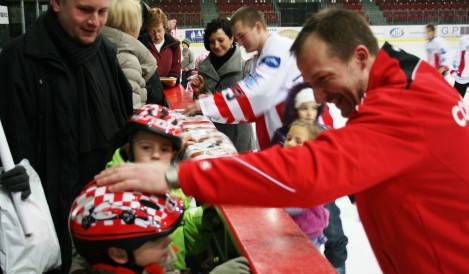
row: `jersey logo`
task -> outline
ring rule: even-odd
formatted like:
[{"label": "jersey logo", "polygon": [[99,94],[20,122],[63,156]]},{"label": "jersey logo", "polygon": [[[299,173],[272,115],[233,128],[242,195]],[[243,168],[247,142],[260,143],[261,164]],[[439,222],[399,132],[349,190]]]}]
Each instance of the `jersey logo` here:
[{"label": "jersey logo", "polygon": [[462,100],[459,100],[457,104],[452,109],[452,114],[455,121],[458,125],[462,127],[466,127],[466,126],[469,121],[469,112],[468,107],[464,104]]},{"label": "jersey logo", "polygon": [[280,57],[274,56],[266,56],[261,59],[260,64],[265,64],[269,67],[274,68],[278,68],[280,66],[281,62],[281,61]]},{"label": "jersey logo", "polygon": [[225,97],[227,101],[231,101],[243,95],[244,93],[240,87],[238,86],[240,85],[235,85],[235,86],[231,88],[232,93],[226,93]]},{"label": "jersey logo", "polygon": [[258,80],[263,78],[260,74],[256,73],[249,75],[243,81],[247,88],[252,88],[257,84]]}]

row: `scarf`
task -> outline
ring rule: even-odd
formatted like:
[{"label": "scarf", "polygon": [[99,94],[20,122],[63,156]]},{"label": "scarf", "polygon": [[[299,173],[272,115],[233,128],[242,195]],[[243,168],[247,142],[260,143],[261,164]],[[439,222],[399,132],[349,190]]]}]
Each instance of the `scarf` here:
[{"label": "scarf", "polygon": [[[71,123],[79,126],[72,134],[79,145],[79,152],[84,153],[109,146],[116,134],[125,126],[127,118],[127,110],[122,96],[123,92],[118,82],[118,67],[111,62],[115,57],[106,50],[103,38],[99,34],[93,43],[84,45],[70,37],[61,26],[55,12],[49,11],[45,17],[45,26],[70,69],[69,76],[71,80],[70,89],[60,94],[62,106],[67,115],[61,119],[63,123]],[[70,128],[70,124],[61,124]],[[67,116],[71,117],[66,122]]]},{"label": "scarf", "polygon": [[223,56],[219,57],[214,54],[211,51],[209,54],[209,59],[216,71],[231,58],[234,53],[236,49],[236,44],[233,43],[232,46]]}]

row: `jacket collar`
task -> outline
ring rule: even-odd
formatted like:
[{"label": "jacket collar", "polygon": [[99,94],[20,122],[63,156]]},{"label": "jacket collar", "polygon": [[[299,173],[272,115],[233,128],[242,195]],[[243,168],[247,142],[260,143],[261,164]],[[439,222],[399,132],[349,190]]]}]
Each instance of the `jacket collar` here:
[{"label": "jacket collar", "polygon": [[393,46],[387,42],[385,42],[381,49],[380,48],[370,72],[367,91],[382,87],[401,88],[408,89],[414,79],[415,73],[414,73],[421,60],[419,58]]},{"label": "jacket collar", "polygon": [[162,47],[162,49],[168,47],[174,48],[175,47],[179,47],[179,41],[177,40],[169,34],[167,32],[164,36],[165,41]]},{"label": "jacket collar", "polygon": [[45,27],[44,21],[45,13],[38,18],[38,19],[32,27],[32,29],[25,34],[24,42],[25,54],[39,59],[48,59],[53,60],[57,62],[62,63],[62,59],[56,45],[53,42],[48,32]]},{"label": "jacket collar", "polygon": [[231,57],[220,67],[218,71],[216,71],[209,59],[208,57],[202,62],[200,64],[200,70],[202,70],[206,71],[207,76],[208,76],[216,81],[219,81],[221,76],[231,73],[238,73],[241,71],[242,65],[241,67],[242,60],[241,53],[239,47],[237,47],[235,51]]}]

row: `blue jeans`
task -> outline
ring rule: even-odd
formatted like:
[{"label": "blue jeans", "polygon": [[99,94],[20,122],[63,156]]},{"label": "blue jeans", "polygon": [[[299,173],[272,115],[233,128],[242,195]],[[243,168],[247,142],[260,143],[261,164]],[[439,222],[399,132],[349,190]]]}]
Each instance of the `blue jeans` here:
[{"label": "blue jeans", "polygon": [[327,241],[325,245],[324,255],[335,268],[341,267],[345,267],[345,262],[347,258],[347,251],[346,246],[348,243],[348,238],[344,234],[340,217],[340,209],[336,206],[335,201],[325,205],[325,206],[329,211],[329,224],[324,231],[325,236],[327,237]]}]

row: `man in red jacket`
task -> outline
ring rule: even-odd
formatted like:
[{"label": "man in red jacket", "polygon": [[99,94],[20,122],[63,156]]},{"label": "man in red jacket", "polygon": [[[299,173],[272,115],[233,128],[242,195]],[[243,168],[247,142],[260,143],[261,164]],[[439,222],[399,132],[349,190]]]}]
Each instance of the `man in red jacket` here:
[{"label": "man in red jacket", "polygon": [[460,96],[437,71],[424,61],[386,43],[378,50],[377,42],[370,29],[360,16],[352,12],[341,10],[323,10],[308,20],[292,47],[292,52],[297,55],[298,64],[303,76],[313,86],[317,102],[333,102],[349,120],[344,129],[324,131],[315,141],[306,142],[303,146],[285,149],[275,148],[234,157],[183,163],[166,171],[160,166],[128,165],[104,172],[98,176],[102,184],[114,183],[114,189],[136,188],[147,191],[162,192],[179,183],[185,193],[205,202],[271,206],[289,206],[308,207],[326,202],[347,194],[354,194],[361,219],[375,254],[384,273],[466,273],[468,268],[469,240],[469,170],[466,165],[469,160],[469,125],[469,113]]}]

